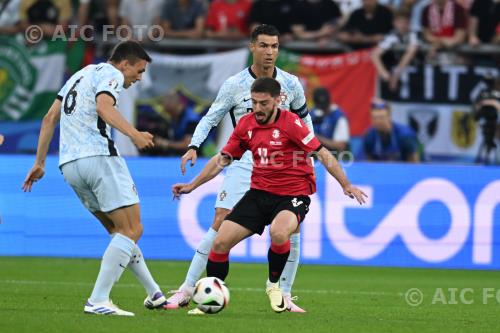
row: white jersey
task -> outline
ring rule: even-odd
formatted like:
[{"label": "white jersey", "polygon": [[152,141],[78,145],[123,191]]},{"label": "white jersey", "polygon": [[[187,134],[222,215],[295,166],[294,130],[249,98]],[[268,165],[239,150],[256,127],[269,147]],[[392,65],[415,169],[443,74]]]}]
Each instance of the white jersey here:
[{"label": "white jersey", "polygon": [[[226,114],[229,112],[234,128],[242,116],[252,111],[251,92],[251,86],[256,78],[250,66],[237,74],[227,79],[221,87],[215,100],[206,115],[201,119],[194,132],[190,145],[198,147],[204,142],[212,128],[217,126]],[[301,117],[312,132],[312,124],[308,112],[303,88],[297,77],[276,67],[273,76],[281,85],[281,104],[278,106],[282,109],[292,111]],[[251,163],[251,154],[246,153],[241,160]]]},{"label": "white jersey", "polygon": [[95,65],[89,65],[77,72],[70,78],[59,92],[57,98],[62,101],[60,126],[59,165],[82,158],[101,155],[112,156],[119,156],[118,152],[111,137],[111,127],[104,122],[97,113],[96,106],[96,99],[99,94],[104,93],[114,98],[115,105],[124,83],[124,76],[120,71],[110,64],[106,63]]}]

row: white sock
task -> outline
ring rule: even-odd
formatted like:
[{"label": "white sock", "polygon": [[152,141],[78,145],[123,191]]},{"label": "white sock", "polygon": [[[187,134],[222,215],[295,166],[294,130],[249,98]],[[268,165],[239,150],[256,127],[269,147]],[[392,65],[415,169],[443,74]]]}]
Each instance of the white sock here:
[{"label": "white sock", "polygon": [[133,240],[121,234],[116,233],[110,242],[104,253],[101,264],[101,267],[93,290],[89,300],[92,303],[100,303],[109,301],[109,295],[112,287],[118,280],[129,263],[135,244]]},{"label": "white sock", "polygon": [[136,243],[134,250],[133,250],[131,259],[128,266],[143,286],[150,297],[154,296],[155,293],[161,291],[158,285],[154,280],[147,266],[144,258],[140,248]]},{"label": "white sock", "polygon": [[209,253],[217,233],[213,228],[209,228],[208,232],[204,236],[198,247],[192,260],[187,274],[186,279],[180,289],[192,289],[195,285],[195,284],[199,279],[206,268]]},{"label": "white sock", "polygon": [[290,236],[290,253],[286,264],[280,278],[280,286],[284,295],[289,297],[291,294],[291,289],[295,278],[299,263],[300,255],[300,233],[295,233]]}]

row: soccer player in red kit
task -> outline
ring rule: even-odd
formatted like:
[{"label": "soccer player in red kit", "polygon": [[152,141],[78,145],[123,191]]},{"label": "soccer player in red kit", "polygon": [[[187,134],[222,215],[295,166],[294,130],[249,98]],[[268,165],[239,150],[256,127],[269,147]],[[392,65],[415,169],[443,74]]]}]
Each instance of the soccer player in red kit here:
[{"label": "soccer player in red kit", "polygon": [[271,245],[268,253],[269,273],[266,289],[272,308],[275,312],[283,312],[287,309],[279,284],[279,278],[288,258],[290,247],[289,237],[298,227],[307,213],[310,202],[309,195],[315,193],[316,187],[312,162],[310,156],[314,154],[341,186],[345,194],[356,199],[361,205],[367,195],[357,188],[352,186],[333,155],[323,146],[297,115],[279,110],[281,86],[274,78],[264,77],[255,80],[251,88],[253,112],[241,118],[226,145],[219,154],[213,157],[195,179],[190,184],[176,184],[171,188],[175,197],[192,191],[213,178],[234,159],[239,159],[248,149],[252,152],[254,164],[251,179],[251,188],[236,205],[223,222],[210,252],[207,267],[207,276],[214,276],[224,280],[228,274],[229,266],[228,256],[231,248],[254,233],[262,234],[265,226],[270,224]]}]

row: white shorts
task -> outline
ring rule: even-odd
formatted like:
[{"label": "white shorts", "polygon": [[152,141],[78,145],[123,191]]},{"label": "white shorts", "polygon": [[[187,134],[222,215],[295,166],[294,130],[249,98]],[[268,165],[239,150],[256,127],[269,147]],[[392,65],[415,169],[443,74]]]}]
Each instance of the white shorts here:
[{"label": "white shorts", "polygon": [[119,156],[94,156],[76,160],[65,164],[60,167],[65,180],[73,189],[83,204],[89,211],[94,212],[98,211],[105,212],[109,212],[119,208],[139,203],[139,197],[134,183],[124,160]]},{"label": "white shorts", "polygon": [[219,208],[232,209],[236,204],[250,188],[252,169],[252,164],[247,162],[234,161],[230,166],[226,168],[226,173],[223,182],[216,199],[215,208]]}]

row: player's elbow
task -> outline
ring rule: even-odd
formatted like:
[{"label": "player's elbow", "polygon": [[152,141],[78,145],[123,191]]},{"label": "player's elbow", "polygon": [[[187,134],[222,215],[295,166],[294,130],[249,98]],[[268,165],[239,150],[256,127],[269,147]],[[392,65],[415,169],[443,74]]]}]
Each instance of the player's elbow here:
[{"label": "player's elbow", "polygon": [[49,126],[54,127],[56,124],[56,117],[53,115],[49,113],[44,116],[42,123],[43,126]]}]

